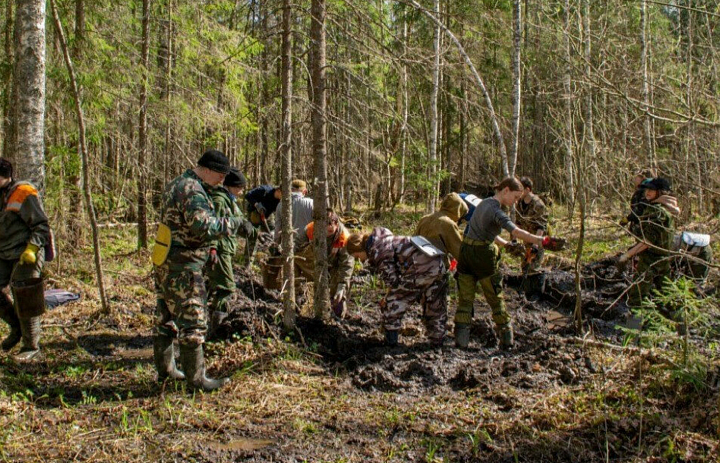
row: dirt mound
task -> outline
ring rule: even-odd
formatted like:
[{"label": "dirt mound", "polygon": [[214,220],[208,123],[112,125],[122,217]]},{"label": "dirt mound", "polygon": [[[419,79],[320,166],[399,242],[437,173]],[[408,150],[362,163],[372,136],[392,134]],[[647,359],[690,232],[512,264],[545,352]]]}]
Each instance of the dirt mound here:
[{"label": "dirt mound", "polygon": [[[297,321],[297,342],[313,348],[321,356],[327,369],[348,378],[349,382],[357,388],[370,391],[401,391],[411,394],[426,394],[432,391],[477,389],[489,393],[504,385],[526,389],[544,389],[560,384],[577,384],[589,378],[596,370],[579,347],[563,344],[557,336],[574,335],[569,318],[575,306],[575,278],[573,273],[557,270],[547,274],[543,289],[529,295],[515,290],[540,276],[506,275],[506,302],[513,317],[517,342],[514,350],[507,352],[498,350],[493,325],[484,304],[478,301],[469,350],[456,349],[450,333],[443,347],[430,346],[425,337],[419,307],[412,308],[405,316],[400,346],[387,347],[382,340],[380,310],[359,310],[351,300],[348,318],[323,321],[301,317]],[[278,323],[283,305],[277,292],[263,289],[256,275],[241,270],[236,273],[239,290],[230,315],[219,331],[221,337],[267,337],[269,333],[278,338],[282,335]],[[585,316],[597,323],[604,323],[609,334],[620,333],[613,326],[622,319],[624,304],[613,304],[627,287],[625,277],[617,272],[610,259],[590,264],[583,269],[582,288]],[[355,277],[353,291],[379,291],[366,282],[365,271]],[[450,320],[454,308],[451,303]],[[500,403],[500,407],[513,406]]]}]

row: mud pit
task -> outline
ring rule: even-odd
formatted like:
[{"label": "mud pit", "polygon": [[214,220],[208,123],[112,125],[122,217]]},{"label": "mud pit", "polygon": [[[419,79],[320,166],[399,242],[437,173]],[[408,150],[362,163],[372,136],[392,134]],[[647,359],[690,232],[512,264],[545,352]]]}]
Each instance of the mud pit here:
[{"label": "mud pit", "polygon": [[[518,288],[536,278],[509,273],[505,277],[507,306],[514,319],[516,347],[508,353],[497,349],[497,342],[487,307],[480,296],[476,303],[470,348],[466,350],[455,349],[452,337],[452,319],[456,302],[449,303],[449,335],[444,347],[431,347],[424,336],[419,307],[415,307],[406,314],[399,347],[390,348],[383,344],[380,312],[373,303],[363,311],[350,301],[346,320],[334,318],[325,322],[298,316],[295,342],[304,347],[309,347],[322,356],[324,367],[331,373],[346,377],[353,386],[361,390],[389,392],[398,391],[407,394],[424,394],[446,390],[458,391],[472,389],[487,393],[507,385],[515,388],[540,390],[563,384],[578,384],[597,371],[590,358],[586,357],[581,347],[564,341],[575,335],[570,318],[575,305],[574,274],[560,270],[548,272],[544,292],[518,292]],[[264,290],[258,276],[239,269],[236,274],[239,291],[231,313],[219,331],[219,338],[248,337],[258,340],[269,337],[282,338],[280,322],[282,305],[278,291]],[[583,305],[585,318],[596,334],[610,341],[619,341],[622,335],[617,326],[625,320],[626,304],[615,301],[627,287],[626,277],[619,274],[609,259],[590,264],[583,269]],[[366,283],[367,271],[354,276],[353,292],[365,292],[365,301],[377,301],[381,296]],[[513,407],[499,402],[498,407]]]}]

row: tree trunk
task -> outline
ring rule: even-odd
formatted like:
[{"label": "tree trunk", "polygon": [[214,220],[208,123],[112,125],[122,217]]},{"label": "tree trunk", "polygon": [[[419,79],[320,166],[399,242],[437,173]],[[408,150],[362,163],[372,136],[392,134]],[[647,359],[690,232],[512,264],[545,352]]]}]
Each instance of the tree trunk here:
[{"label": "tree trunk", "polygon": [[98,289],[103,313],[109,314],[110,310],[106,295],[103,276],[98,227],[92,198],[89,169],[89,159],[85,135],[85,125],[80,92],[61,23],[55,5],[54,0],[50,0],[50,4],[53,21],[59,39],[70,80],[74,99],[79,129],[79,148],[82,162],[84,194],[88,216],[91,224]]},{"label": "tree trunk", "polygon": [[512,142],[509,155],[509,175],[514,177],[516,168],[518,151],[520,126],[521,100],[521,53],[522,23],[521,0],[514,0],[513,17],[513,54],[512,58],[513,74],[512,107]]},{"label": "tree trunk", "polygon": [[313,100],[311,119],[313,138],[313,149],[315,180],[315,191],[313,216],[314,222],[315,272],[314,299],[314,316],[319,319],[323,317],[329,306],[328,270],[327,265],[327,211],[329,194],[327,180],[326,139],[326,86],[325,65],[326,59],[325,24],[326,9],[325,0],[312,0],[311,7],[311,19],[310,38],[313,51],[313,59],[311,63],[312,87]]},{"label": "tree trunk", "polygon": [[150,36],[149,32],[150,14],[150,0],[143,0],[142,9],[142,36],[141,59],[142,75],[140,85],[139,112],[139,135],[138,170],[138,199],[137,212],[138,234],[138,248],[142,249],[147,248],[148,242],[147,219],[147,179],[148,135],[147,107],[149,79],[149,48]]},{"label": "tree trunk", "polygon": [[8,65],[7,69],[3,73],[3,99],[2,103],[3,149],[3,156],[9,157],[12,134],[14,117],[12,115],[14,105],[9,104],[12,102],[13,68],[14,55],[13,50],[13,11],[12,6],[14,2],[11,0],[6,1],[5,15],[4,44],[6,61]]},{"label": "tree trunk", "polygon": [[[564,70],[563,83],[563,97],[565,104],[565,157],[564,159],[566,179],[566,198],[567,204],[572,205],[575,197],[575,191],[573,167],[573,144],[573,118],[571,77],[572,67],[572,52],[570,40],[570,0],[565,0],[565,17],[564,38],[566,65]],[[567,213],[572,216],[572,206]]]},{"label": "tree trunk", "polygon": [[282,117],[282,143],[281,147],[282,165],[282,230],[283,282],[283,324],[286,331],[292,331],[295,327],[295,299],[294,258],[292,220],[292,200],[291,196],[292,168],[292,155],[291,151],[292,137],[292,73],[291,50],[291,19],[292,11],[289,0],[283,0],[282,36],[281,53]]},{"label": "tree trunk", "polygon": [[434,16],[436,19],[436,26],[434,29],[434,39],[433,44],[434,56],[432,86],[430,115],[431,119],[428,155],[430,188],[427,206],[427,210],[430,214],[435,211],[438,194],[438,162],[437,155],[439,114],[438,111],[438,99],[440,80],[440,58],[441,52],[440,48],[441,22],[439,21],[440,7],[440,0],[434,0]]},{"label": "tree trunk", "polygon": [[40,192],[44,192],[44,125],[45,101],[45,0],[34,0],[17,2],[15,21],[15,53],[13,87],[13,102],[14,110],[13,121],[15,128],[11,133],[10,150],[5,153],[14,162],[18,178],[30,180]]},{"label": "tree trunk", "polygon": [[649,164],[654,168],[657,168],[654,149],[654,140],[652,128],[652,117],[649,112],[650,104],[650,89],[649,80],[648,57],[647,20],[647,0],[641,0],[640,16],[641,38],[641,61],[643,85],[642,87],[643,107],[645,114],[644,123],[645,133],[646,151]]}]

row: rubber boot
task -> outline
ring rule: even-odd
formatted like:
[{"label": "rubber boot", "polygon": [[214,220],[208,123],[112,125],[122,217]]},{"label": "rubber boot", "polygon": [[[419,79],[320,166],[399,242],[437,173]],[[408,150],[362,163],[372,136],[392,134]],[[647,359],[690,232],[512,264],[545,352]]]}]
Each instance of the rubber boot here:
[{"label": "rubber boot", "polygon": [[399,341],[399,335],[398,331],[394,330],[386,330],[385,332],[385,336],[386,344],[389,346],[397,346]]},{"label": "rubber boot", "polygon": [[226,312],[216,310],[211,313],[210,320],[207,336],[206,335],[207,340],[216,340],[218,336],[218,330],[223,321],[228,317],[228,313]]},{"label": "rubber boot", "polygon": [[188,385],[191,389],[197,389],[207,391],[212,391],[220,388],[229,383],[229,378],[214,379],[206,377],[205,372],[204,354],[202,345],[188,345],[180,344],[180,357],[185,373],[186,378]]},{"label": "rubber boot", "polygon": [[20,352],[16,357],[16,360],[21,361],[27,361],[33,358],[38,354],[40,349],[39,344],[41,329],[41,319],[40,315],[35,317],[25,318],[19,318],[22,335],[22,346]]},{"label": "rubber boot", "polygon": [[8,351],[20,342],[22,336],[19,318],[13,305],[7,296],[3,292],[0,296],[0,318],[8,324],[10,328],[10,333],[2,342],[1,346],[4,351]]},{"label": "rubber boot", "polygon": [[499,347],[502,349],[511,349],[514,345],[514,337],[512,324],[508,323],[508,324],[498,326]]},{"label": "rubber boot", "polygon": [[181,371],[177,369],[174,352],[173,338],[168,336],[156,334],[153,341],[154,361],[158,374],[157,382],[163,382],[168,379],[181,380],[185,380],[185,374]]},{"label": "rubber boot", "polygon": [[463,349],[467,349],[469,344],[470,334],[470,325],[466,324],[456,323],[454,332],[455,336],[455,341],[456,347]]}]

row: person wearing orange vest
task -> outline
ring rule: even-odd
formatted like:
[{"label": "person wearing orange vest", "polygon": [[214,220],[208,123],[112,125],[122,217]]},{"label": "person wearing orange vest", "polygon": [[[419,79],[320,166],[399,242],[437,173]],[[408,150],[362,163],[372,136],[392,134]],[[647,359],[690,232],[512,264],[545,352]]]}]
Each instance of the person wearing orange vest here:
[{"label": "person wearing orange vest", "polygon": [[[328,249],[328,269],[330,276],[330,290],[333,312],[339,317],[343,317],[346,310],[346,300],[349,292],[354,263],[354,259],[347,251],[345,246],[350,234],[333,211],[328,209],[327,245]],[[300,234],[295,241],[295,249],[297,250],[294,261],[295,263],[296,275],[304,277],[314,282],[315,270],[315,262],[313,241],[314,233],[314,221],[305,226],[305,232]]]},{"label": "person wearing orange vest", "polygon": [[[0,290],[11,285],[19,285],[32,279],[40,278],[45,257],[44,247],[50,240],[50,227],[36,188],[28,182],[18,181],[13,178],[13,165],[7,160],[0,157]],[[0,316],[10,327],[10,333],[2,343],[2,349],[8,351],[22,340],[22,346],[17,360],[29,360],[39,352],[39,342],[41,327],[41,316],[29,315],[44,311],[44,300],[41,307],[25,307],[32,301],[15,299],[15,305],[4,292],[0,292]]]}]

